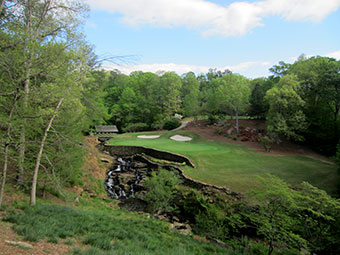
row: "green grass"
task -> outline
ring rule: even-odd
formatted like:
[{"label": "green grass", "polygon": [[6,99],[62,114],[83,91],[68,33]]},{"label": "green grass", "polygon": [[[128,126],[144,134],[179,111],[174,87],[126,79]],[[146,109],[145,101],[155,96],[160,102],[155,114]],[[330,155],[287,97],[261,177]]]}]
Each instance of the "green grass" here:
[{"label": "green grass", "polygon": [[97,254],[106,255],[110,254],[121,255],[126,254],[142,255],[157,254],[161,255],[180,254],[188,255],[235,254],[221,247],[208,243],[199,242],[188,236],[184,236],[170,230],[167,223],[151,218],[122,210],[98,208],[84,209],[58,205],[44,204],[40,203],[33,207],[25,206],[21,206],[21,210],[12,211],[8,211],[4,219],[14,224],[14,230],[28,241],[38,241],[42,239],[46,239],[56,243],[61,239],[74,238],[82,241],[82,245],[89,245],[90,248],[78,247],[73,247],[71,254]]},{"label": "green grass", "polygon": [[[162,136],[157,139],[138,139],[137,135],[151,133],[134,133],[118,135],[113,139],[109,141],[109,144],[118,145],[136,145],[150,147],[162,150],[178,153],[188,157],[197,165],[195,169],[188,167],[183,168],[187,175],[197,180],[221,186],[227,187],[237,192],[246,192],[260,184],[255,175],[262,175],[269,173],[280,177],[289,183],[294,184],[300,183],[306,181],[330,193],[335,193],[336,189],[336,185],[339,180],[335,165],[317,160],[301,156],[274,156],[258,153],[244,146],[220,142],[205,140],[193,132],[185,131],[178,131],[176,132],[155,132]],[[168,138],[175,134],[179,134],[191,136],[193,140],[189,142],[176,142]]]}]

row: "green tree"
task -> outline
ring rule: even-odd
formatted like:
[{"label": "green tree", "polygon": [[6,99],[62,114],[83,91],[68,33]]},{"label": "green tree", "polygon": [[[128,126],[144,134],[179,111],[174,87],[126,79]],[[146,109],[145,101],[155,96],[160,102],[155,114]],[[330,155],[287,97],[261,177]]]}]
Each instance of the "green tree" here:
[{"label": "green tree", "polygon": [[282,77],[288,74],[291,66],[292,65],[283,61],[280,61],[278,65],[275,65],[269,69],[272,73],[273,73],[274,77]]},{"label": "green tree", "polygon": [[334,155],[336,148],[337,141],[339,140],[339,121],[340,99],[340,88],[339,86],[340,76],[339,72],[340,68],[340,61],[331,58],[323,57],[312,57],[307,59],[303,58],[293,64],[290,69],[290,72],[297,75],[303,89],[303,94],[306,105],[304,112],[309,125],[309,127],[304,133],[308,143],[318,150],[329,155]]},{"label": "green tree", "polygon": [[339,254],[340,250],[340,234],[339,230],[340,226],[340,218],[339,214],[340,208],[340,203],[339,199],[334,198],[327,194],[326,192],[315,187],[304,181],[298,188],[298,194],[296,201],[298,208],[294,214],[298,220],[298,223],[295,227],[294,231],[308,241],[308,246],[312,253],[319,254]]},{"label": "green tree", "polygon": [[[80,131],[84,130],[85,108],[81,102],[83,88],[82,84],[84,75],[91,67],[94,62],[95,58],[91,50],[82,39],[78,29],[83,14],[86,8],[80,1],[74,1],[62,2],[54,0],[29,0],[27,1],[6,1],[5,6],[7,20],[1,23],[2,28],[0,35],[6,40],[1,40],[0,61],[1,65],[0,72],[0,103],[5,107],[0,110],[0,116],[7,116],[6,122],[7,132],[10,126],[15,128],[10,129],[11,137],[9,145],[4,151],[6,155],[11,152],[11,163],[16,165],[19,172],[19,183],[30,179],[34,173],[31,202],[35,203],[35,188],[39,183],[38,169],[42,166],[46,172],[53,172],[59,176],[63,175],[68,176],[78,171],[72,168],[79,162],[81,151],[74,147],[80,144],[79,135]],[[16,94],[20,99],[15,103]],[[22,171],[26,168],[34,171]]]},{"label": "green tree", "polygon": [[190,73],[185,74],[182,80],[182,88],[183,106],[184,112],[186,116],[194,116],[195,121],[196,120],[199,113],[200,103],[200,91],[199,89],[200,85],[194,73],[190,72]]},{"label": "green tree", "polygon": [[259,177],[262,182],[261,187],[251,192],[249,198],[251,204],[256,204],[256,209],[249,213],[248,217],[256,227],[259,234],[264,236],[268,242],[269,250],[269,254],[273,253],[274,248],[282,242],[289,246],[294,248],[307,250],[314,254],[339,254],[339,249],[340,231],[339,233],[340,219],[339,215],[340,203],[339,199],[333,198],[324,191],[317,188],[305,182],[293,188],[285,182],[277,177],[269,175],[265,177]]},{"label": "green tree", "polygon": [[249,84],[249,80],[245,77],[241,75],[233,74],[228,74],[224,75],[220,78],[224,81],[224,86],[220,87],[218,91],[223,97],[223,101],[225,102],[226,106],[230,108],[235,114],[235,119],[236,131],[239,135],[239,112],[243,112],[247,109],[249,102],[250,91]]},{"label": "green tree", "polygon": [[181,182],[179,178],[172,172],[162,169],[157,173],[153,172],[151,177],[145,180],[144,186],[147,190],[147,193],[142,198],[147,202],[148,206],[148,210],[152,213],[168,212],[174,210],[173,204],[173,200],[177,191],[177,187]]},{"label": "green tree", "polygon": [[267,129],[270,134],[279,134],[283,135],[289,139],[299,140],[303,140],[303,136],[301,136],[298,132],[307,129],[307,124],[303,110],[305,103],[300,94],[301,92],[301,86],[297,79],[297,77],[292,75],[285,75],[272,89],[268,90],[265,98],[269,103],[269,109],[267,119]]},{"label": "green tree", "polygon": [[250,101],[250,110],[249,115],[261,119],[265,119],[265,117],[268,111],[269,107],[268,103],[265,99],[266,92],[273,87],[274,83],[275,82],[271,79],[263,78],[258,78],[251,81],[251,86],[253,87],[251,93],[249,103]]},{"label": "green tree", "polygon": [[299,207],[296,203],[297,192],[291,189],[288,184],[277,177],[270,175],[266,177],[259,177],[262,183],[261,188],[251,191],[250,198],[257,203],[257,208],[256,212],[251,214],[250,217],[252,223],[256,225],[257,231],[260,236],[264,236],[268,243],[268,253],[269,255],[273,253],[276,243],[283,242],[292,247],[300,248],[302,247],[306,247],[306,241],[300,236],[293,231],[295,225],[298,222],[291,213]]},{"label": "green tree", "polygon": [[109,119],[108,109],[105,105],[105,99],[108,93],[105,91],[108,81],[108,77],[106,71],[102,70],[92,70],[87,72],[84,80],[83,86],[82,97],[82,103],[86,108],[86,119],[90,122],[86,125],[89,127],[94,127],[92,126],[97,125],[104,124],[105,120]]},{"label": "green tree", "polygon": [[170,118],[171,117],[177,112],[180,110],[180,102],[181,104],[180,95],[180,91],[182,86],[182,82],[180,77],[176,74],[173,72],[168,72],[163,74],[160,78],[160,84],[157,99],[156,97],[156,102],[161,106],[162,112],[166,118]]}]

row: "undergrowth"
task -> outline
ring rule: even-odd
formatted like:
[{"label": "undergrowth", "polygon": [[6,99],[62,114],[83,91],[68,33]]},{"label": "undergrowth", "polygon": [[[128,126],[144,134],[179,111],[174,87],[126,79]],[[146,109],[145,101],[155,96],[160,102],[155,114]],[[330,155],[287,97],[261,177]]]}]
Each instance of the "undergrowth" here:
[{"label": "undergrowth", "polygon": [[213,244],[196,241],[191,236],[184,236],[170,230],[167,223],[135,214],[119,210],[83,209],[58,205],[38,204],[34,207],[24,206],[20,206],[20,210],[8,210],[3,220],[13,223],[13,229],[26,240],[36,242],[46,238],[49,242],[58,243],[60,239],[74,238],[81,240],[82,244],[91,246],[89,248],[73,247],[71,254],[98,254],[102,255],[115,254],[132,254],[136,255],[141,254],[145,255],[152,254],[164,255],[173,254],[195,254],[199,255],[220,254],[236,254],[231,251]]}]

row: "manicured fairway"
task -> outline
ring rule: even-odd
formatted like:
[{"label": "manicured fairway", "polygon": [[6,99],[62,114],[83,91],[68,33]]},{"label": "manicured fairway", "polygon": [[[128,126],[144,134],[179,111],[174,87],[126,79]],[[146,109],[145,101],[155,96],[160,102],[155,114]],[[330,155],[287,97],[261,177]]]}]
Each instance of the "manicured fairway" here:
[{"label": "manicured fairway", "polygon": [[[184,167],[185,173],[194,179],[217,185],[224,186],[238,192],[246,192],[260,184],[255,175],[262,175],[269,173],[276,175],[290,183],[294,184],[306,181],[331,193],[335,192],[337,180],[339,179],[335,165],[301,156],[269,156],[255,152],[244,146],[220,142],[205,140],[196,134],[188,131],[179,131],[175,132],[156,132],[162,136],[156,139],[137,139],[138,135],[153,133],[134,133],[118,135],[108,143],[115,145],[136,145],[154,148],[177,153],[187,156],[195,163],[196,168]],[[189,142],[179,142],[168,139],[175,134],[190,136],[194,139]]]}]

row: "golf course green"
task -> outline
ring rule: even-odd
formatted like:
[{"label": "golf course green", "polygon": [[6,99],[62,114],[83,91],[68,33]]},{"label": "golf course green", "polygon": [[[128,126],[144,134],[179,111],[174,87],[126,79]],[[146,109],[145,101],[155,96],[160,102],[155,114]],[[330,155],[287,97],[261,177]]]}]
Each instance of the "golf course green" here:
[{"label": "golf course green", "polygon": [[[329,193],[334,193],[336,190],[336,184],[339,178],[335,165],[323,161],[302,156],[278,156],[266,155],[256,152],[245,146],[216,141],[206,140],[195,133],[189,131],[185,131],[165,132],[130,133],[118,135],[109,141],[108,144],[115,145],[130,145],[143,146],[176,153],[184,155],[190,158],[197,167],[193,168],[187,166],[183,167],[185,174],[196,180],[212,184],[229,188],[234,191],[239,192],[247,192],[261,184],[257,176],[268,174],[276,175],[291,184],[296,184],[306,181],[315,186],[325,190]],[[175,141],[168,138],[177,134],[192,137],[192,141],[184,142]],[[140,135],[157,135],[161,136],[156,139],[142,139],[136,137]]]}]

